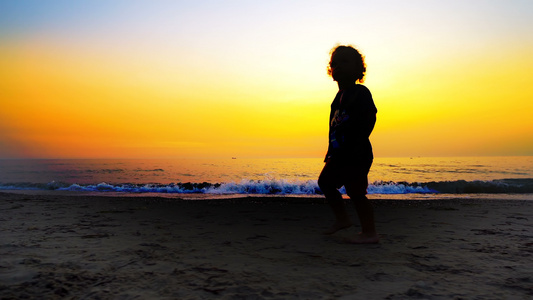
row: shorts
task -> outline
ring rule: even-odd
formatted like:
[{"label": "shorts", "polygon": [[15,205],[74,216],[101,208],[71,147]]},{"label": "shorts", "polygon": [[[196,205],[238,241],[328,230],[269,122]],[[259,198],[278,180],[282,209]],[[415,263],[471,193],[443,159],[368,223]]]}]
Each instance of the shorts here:
[{"label": "shorts", "polygon": [[354,161],[347,161],[339,159],[331,158],[327,160],[318,180],[319,185],[322,190],[332,188],[338,189],[344,186],[349,197],[363,196],[367,194],[368,180],[368,174],[373,161],[372,159],[368,160]]}]

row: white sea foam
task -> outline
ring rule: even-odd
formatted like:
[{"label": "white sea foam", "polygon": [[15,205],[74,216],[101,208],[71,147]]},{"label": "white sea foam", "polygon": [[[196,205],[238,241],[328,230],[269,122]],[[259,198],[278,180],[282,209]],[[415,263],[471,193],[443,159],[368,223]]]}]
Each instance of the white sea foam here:
[{"label": "white sea foam", "polygon": [[316,194],[319,190],[317,183],[311,180],[303,182],[299,182],[283,180],[276,180],[272,179],[263,181],[243,180],[237,183],[232,182],[228,183],[224,183],[217,187],[210,188],[206,190],[207,193],[216,194],[231,194],[235,193],[240,194],[283,194],[306,195],[311,195]]},{"label": "white sea foam", "polygon": [[[21,190],[50,190],[67,191],[90,192],[115,192],[138,193],[193,193],[216,194],[262,194],[269,195],[273,194],[286,195],[316,195],[321,193],[316,180],[300,181],[276,180],[272,179],[263,181],[247,180],[242,180],[239,182],[233,182],[217,184],[201,183],[183,183],[163,185],[161,184],[111,184],[105,183],[83,185],[77,184],[68,185],[55,182],[51,182],[45,185],[12,184],[6,185],[0,185],[0,189]],[[406,184],[399,184],[391,182],[384,183],[380,182],[368,185],[368,194],[395,194],[418,193],[434,193],[435,191],[423,186],[413,186]],[[340,191],[345,194],[345,190],[343,187]]]}]

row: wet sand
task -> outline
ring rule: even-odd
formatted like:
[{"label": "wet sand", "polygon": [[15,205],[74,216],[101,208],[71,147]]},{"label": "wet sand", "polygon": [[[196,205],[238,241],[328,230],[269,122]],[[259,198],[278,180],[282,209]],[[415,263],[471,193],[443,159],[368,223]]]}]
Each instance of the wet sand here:
[{"label": "wet sand", "polygon": [[47,195],[29,195],[0,193],[0,299],[44,298],[48,299],[368,299],[533,299],[533,201],[475,200],[403,201],[374,200],[378,230],[382,241],[376,245],[353,245],[344,243],[343,238],[357,234],[358,225],[329,236],[320,233],[332,223],[332,214],[322,199],[290,198],[250,198],[192,201],[180,201],[176,199]]}]

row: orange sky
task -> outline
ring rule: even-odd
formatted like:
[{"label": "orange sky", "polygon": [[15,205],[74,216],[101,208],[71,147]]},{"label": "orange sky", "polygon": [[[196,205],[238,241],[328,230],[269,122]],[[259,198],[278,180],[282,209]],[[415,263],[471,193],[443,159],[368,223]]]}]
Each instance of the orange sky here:
[{"label": "orange sky", "polygon": [[[368,70],[365,84],[372,92],[378,111],[378,121],[371,138],[376,156],[428,156],[533,155],[533,87],[531,76],[533,65],[533,4],[523,1],[490,2],[484,1],[453,2],[409,1],[401,5],[385,1],[370,4],[363,2],[268,2],[235,1],[224,5],[206,1],[190,4],[115,1],[111,4],[97,1],[88,3],[21,1],[0,9],[0,154],[0,158],[122,158],[209,157],[321,157],[326,150],[329,108],[338,87],[325,73],[329,50],[337,43],[354,44],[366,55]],[[364,11],[356,19],[353,11]]]}]

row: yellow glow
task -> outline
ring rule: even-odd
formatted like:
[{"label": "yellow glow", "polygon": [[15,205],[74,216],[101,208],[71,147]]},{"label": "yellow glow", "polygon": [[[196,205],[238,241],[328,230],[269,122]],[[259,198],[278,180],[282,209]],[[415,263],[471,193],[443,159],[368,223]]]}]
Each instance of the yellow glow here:
[{"label": "yellow glow", "polygon": [[[366,55],[368,70],[366,81],[378,109],[377,123],[371,138],[376,156],[525,155],[533,155],[533,85],[531,81],[533,58],[528,26],[507,28],[490,24],[494,37],[474,30],[479,18],[490,21],[491,13],[450,21],[447,14],[421,6],[396,18],[396,10],[378,14],[370,3],[363,8],[369,14],[364,21],[343,26],[335,23],[340,7],[317,4],[295,16],[274,6],[267,6],[280,20],[261,21],[253,18],[265,14],[260,7],[247,7],[251,15],[241,14],[235,19],[221,19],[208,26],[189,16],[183,22],[195,25],[187,33],[181,24],[165,23],[156,18],[146,20],[146,24],[156,24],[138,37],[133,33],[144,29],[139,23],[121,19],[110,34],[104,26],[87,37],[76,32],[68,38],[59,33],[40,32],[16,38],[0,37],[0,157],[147,157],[321,157],[326,150],[329,108],[337,90],[336,85],[325,73],[329,49],[337,42],[355,43]],[[469,4],[455,4],[448,9],[468,9]],[[383,17],[395,20],[394,26],[386,26]],[[227,30],[221,35],[216,29],[220,23]],[[461,34],[461,28],[470,28],[469,35]],[[320,10],[320,19],[310,11]],[[443,27],[438,20],[446,20],[448,25]],[[170,13],[167,20],[176,20]],[[341,22],[353,22],[347,17]]]},{"label": "yellow glow", "polygon": [[[275,85],[276,77],[272,77],[271,81],[257,84],[246,78],[236,82],[227,79],[220,73],[208,75],[162,68],[152,65],[124,65],[105,58],[84,57],[80,58],[55,55],[47,49],[34,49],[16,49],[2,55],[6,59],[2,61],[4,89],[3,103],[5,123],[16,130],[12,135],[23,136],[31,157],[49,156],[72,157],[151,157],[196,156],[290,156],[298,155],[313,156],[322,154],[323,147],[317,149],[314,137],[325,134],[327,102],[305,93],[298,95],[287,86]],[[183,68],[190,70],[192,66]]]}]

